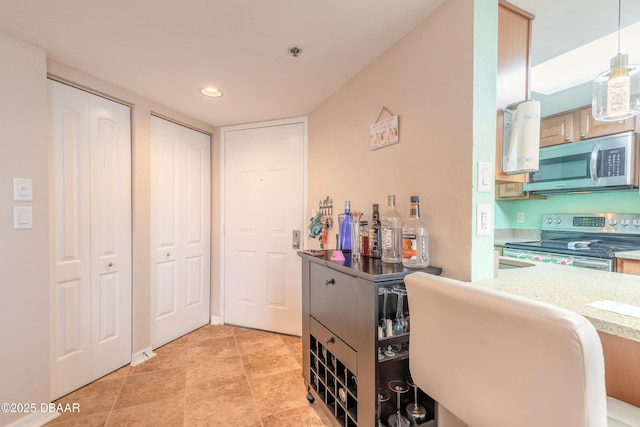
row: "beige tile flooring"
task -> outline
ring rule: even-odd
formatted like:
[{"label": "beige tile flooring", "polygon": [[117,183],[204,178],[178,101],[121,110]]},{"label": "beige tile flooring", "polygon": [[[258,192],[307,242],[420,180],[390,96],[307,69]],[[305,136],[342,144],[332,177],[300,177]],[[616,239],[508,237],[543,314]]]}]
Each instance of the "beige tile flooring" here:
[{"label": "beige tile flooring", "polygon": [[91,426],[243,426],[251,427],[326,426],[332,425],[316,404],[309,404],[301,375],[301,339],[294,337],[228,326],[207,325],[156,350],[157,356],[135,367],[126,366],[60,399],[56,403],[79,403],[80,413],[65,413],[47,425],[60,427]]}]

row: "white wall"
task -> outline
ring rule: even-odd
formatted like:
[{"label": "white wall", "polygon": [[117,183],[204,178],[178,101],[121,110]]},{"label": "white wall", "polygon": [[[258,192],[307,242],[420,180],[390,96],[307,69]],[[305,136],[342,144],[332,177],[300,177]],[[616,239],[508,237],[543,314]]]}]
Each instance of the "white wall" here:
[{"label": "white wall", "polygon": [[[395,194],[398,209],[404,219],[408,219],[410,195],[420,195],[422,214],[429,228],[431,263],[443,268],[446,276],[470,281],[473,277],[472,252],[479,251],[483,255],[473,259],[476,269],[481,270],[484,264],[491,265],[493,242],[491,236],[480,238],[481,244],[472,245],[475,230],[473,205],[477,201],[473,192],[475,184],[474,165],[477,160],[493,161],[495,150],[495,80],[497,49],[497,0],[448,0],[396,44],[370,64],[309,115],[309,187],[307,218],[327,195],[334,199],[334,226],[328,246],[334,248],[338,213],[343,212],[345,200],[351,200],[351,210],[364,211],[365,217],[371,215],[371,203],[378,203],[384,212],[388,194]],[[372,151],[369,146],[369,125],[374,124],[383,106],[399,116],[399,144]],[[484,6],[494,13],[488,24],[493,37],[488,39],[488,46],[474,46],[474,37],[482,23],[477,21],[475,8]],[[318,248],[317,241],[307,241],[308,247]],[[477,75],[482,87],[474,91]],[[486,198],[492,203],[492,194],[487,193]]]},{"label": "white wall", "polygon": [[[0,34],[0,144],[0,389],[0,403],[49,402],[49,296],[48,247],[49,243],[48,210],[48,149],[47,138],[48,120],[46,94],[46,59],[44,50],[4,35]],[[13,177],[33,179],[33,202],[14,202],[12,188]],[[31,206],[33,210],[33,230],[13,230],[13,206]],[[23,417],[25,414],[0,412],[0,426]]]},{"label": "white wall", "polygon": [[[49,216],[47,75],[99,94],[119,100],[132,106],[133,149],[133,353],[150,346],[150,215],[150,114],[156,114],[208,133],[212,134],[212,212],[219,212],[219,140],[217,129],[74,69],[47,59],[45,50],[0,33],[0,95],[0,249],[0,403],[45,403],[50,401],[49,288]],[[212,315],[217,317],[219,308],[219,230],[218,221],[215,215],[212,219]],[[31,230],[13,231],[13,205],[33,206],[35,228]],[[12,181],[14,177],[33,179],[34,202],[12,202]],[[24,418],[25,414],[0,414],[0,426]]]}]

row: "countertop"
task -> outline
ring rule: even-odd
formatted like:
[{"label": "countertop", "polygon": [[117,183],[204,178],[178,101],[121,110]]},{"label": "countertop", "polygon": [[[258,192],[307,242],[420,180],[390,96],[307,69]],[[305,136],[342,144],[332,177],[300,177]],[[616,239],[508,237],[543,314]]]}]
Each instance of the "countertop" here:
[{"label": "countertop", "polygon": [[616,252],[615,256],[618,258],[630,259],[635,260],[640,260],[640,250],[635,250],[637,251],[632,251]]},{"label": "countertop", "polygon": [[[640,318],[638,318],[588,306],[585,304],[606,300],[640,307],[640,276],[572,267],[553,264],[517,261],[512,258],[500,257],[501,262],[532,265],[524,268],[499,269],[497,278],[488,279],[471,282],[478,285],[562,307],[585,316],[600,331],[635,341],[640,342]],[[638,254],[640,260],[640,250]]]},{"label": "countertop", "polygon": [[333,250],[320,250],[306,251],[299,251],[298,255],[317,263],[337,271],[357,277],[363,278],[372,282],[381,282],[401,279],[408,274],[418,271],[439,275],[442,271],[441,267],[429,266],[423,269],[409,269],[400,264],[383,263],[380,259],[376,259],[368,257],[363,257],[353,258],[350,254],[344,255],[345,261],[331,261]]}]

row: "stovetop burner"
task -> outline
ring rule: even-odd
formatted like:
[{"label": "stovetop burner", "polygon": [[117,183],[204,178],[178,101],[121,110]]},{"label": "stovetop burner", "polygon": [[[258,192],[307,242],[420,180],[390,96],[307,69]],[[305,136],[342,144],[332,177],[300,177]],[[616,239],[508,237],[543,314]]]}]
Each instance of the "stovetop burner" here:
[{"label": "stovetop burner", "polygon": [[547,214],[542,217],[542,232],[540,241],[506,243],[504,247],[520,250],[534,250],[559,254],[576,255],[600,258],[614,258],[616,252],[640,250],[640,214]]}]

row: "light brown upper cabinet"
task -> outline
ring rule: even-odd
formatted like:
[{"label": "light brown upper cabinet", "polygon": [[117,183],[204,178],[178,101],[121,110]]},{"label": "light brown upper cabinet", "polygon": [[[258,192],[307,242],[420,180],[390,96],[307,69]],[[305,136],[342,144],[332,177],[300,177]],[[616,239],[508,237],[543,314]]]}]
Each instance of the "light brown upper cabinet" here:
[{"label": "light brown upper cabinet", "polygon": [[594,119],[592,115],[592,107],[590,106],[580,109],[580,128],[579,139],[587,139],[595,137],[604,136],[633,130],[635,126],[635,116],[624,120],[612,121],[599,121]]},{"label": "light brown upper cabinet", "polygon": [[503,111],[506,106],[512,103],[528,99],[529,95],[530,47],[532,21],[534,16],[516,7],[505,1],[500,0],[498,14],[498,47],[497,88],[496,95],[497,101],[496,164],[496,183],[525,182],[528,174],[508,175],[502,172]]},{"label": "light brown upper cabinet", "polygon": [[553,115],[542,119],[540,133],[541,138],[540,143],[541,147],[556,145],[584,140],[592,138],[620,133],[632,130],[637,126],[636,121],[640,124],[640,120],[637,120],[633,117],[625,120],[613,121],[599,121],[594,119],[591,113],[592,109],[590,105],[580,108]]},{"label": "light brown upper cabinet", "polygon": [[564,113],[566,114],[555,115],[541,120],[540,137],[540,147],[544,147],[561,144],[573,141],[574,119],[574,113]]}]

